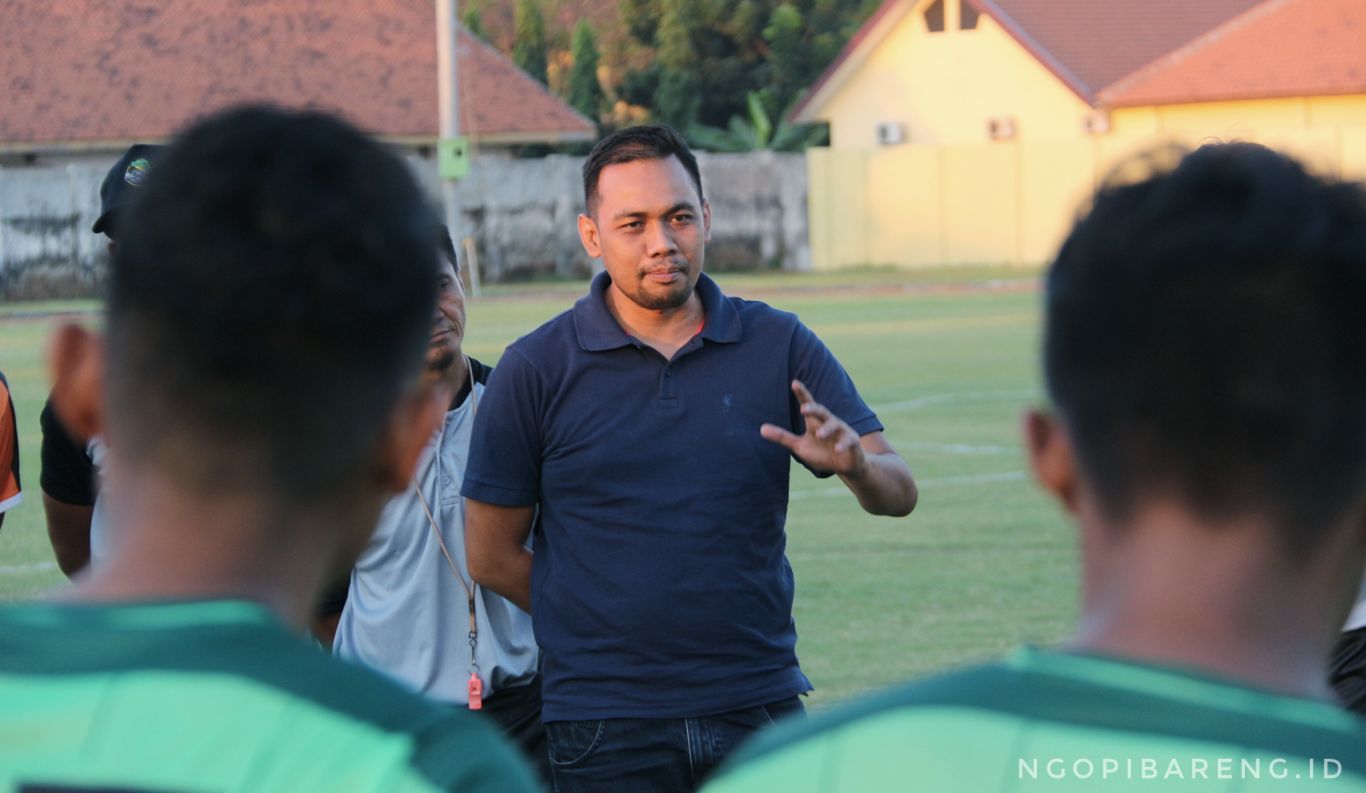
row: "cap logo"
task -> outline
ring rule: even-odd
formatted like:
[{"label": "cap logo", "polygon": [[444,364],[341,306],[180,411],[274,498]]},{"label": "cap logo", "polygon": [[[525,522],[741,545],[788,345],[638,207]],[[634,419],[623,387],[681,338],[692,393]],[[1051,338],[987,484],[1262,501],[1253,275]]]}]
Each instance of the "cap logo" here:
[{"label": "cap logo", "polygon": [[150,165],[149,161],[143,157],[130,162],[125,171],[124,178],[124,182],[129,185],[134,187],[141,186],[145,180],[149,171]]}]

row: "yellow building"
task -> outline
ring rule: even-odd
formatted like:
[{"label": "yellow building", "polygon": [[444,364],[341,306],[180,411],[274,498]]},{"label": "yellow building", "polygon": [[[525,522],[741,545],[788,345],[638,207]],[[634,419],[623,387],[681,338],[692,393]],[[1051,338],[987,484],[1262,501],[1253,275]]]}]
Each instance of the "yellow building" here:
[{"label": "yellow building", "polygon": [[1252,140],[1282,148],[1327,172],[1366,179],[1366,0],[886,0],[793,111],[793,121],[829,123],[832,145],[808,151],[813,268],[828,269],[861,264],[1041,264],[1050,257],[1080,203],[1121,157],[1168,143],[1192,146],[1208,140]]}]

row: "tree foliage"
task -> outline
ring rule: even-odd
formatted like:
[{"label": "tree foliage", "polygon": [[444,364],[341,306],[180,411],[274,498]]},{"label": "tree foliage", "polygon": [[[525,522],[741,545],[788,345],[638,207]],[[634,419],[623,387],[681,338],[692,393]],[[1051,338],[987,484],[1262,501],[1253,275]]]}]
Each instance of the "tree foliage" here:
[{"label": "tree foliage", "polygon": [[484,26],[482,13],[479,5],[470,2],[461,15],[461,21],[464,27],[472,34],[483,39],[487,39],[487,33]]},{"label": "tree foliage", "polygon": [[568,78],[567,99],[571,106],[598,124],[603,111],[606,98],[598,77],[599,54],[595,37],[591,28],[585,20],[580,20],[574,30],[572,52],[573,63]]},{"label": "tree foliage", "polygon": [[513,54],[513,60],[521,68],[543,84],[547,83],[548,58],[545,25],[540,0],[517,0],[514,17],[515,36]]},{"label": "tree foliage", "polygon": [[741,124],[753,124],[748,96],[755,93],[767,119],[780,119],[814,80],[878,3],[874,0],[622,0],[620,11],[634,46],[654,53],[656,67],[623,77],[621,94],[627,101],[638,102],[647,95],[655,118],[683,129],[699,125],[717,128],[728,127],[733,117]]},{"label": "tree foliage", "polygon": [[[782,120],[881,0],[468,0],[468,7],[477,7],[490,38],[511,51],[517,64],[564,97],[571,105],[608,126],[651,118],[683,130],[710,128],[732,135],[755,128],[750,96],[754,95],[773,129],[766,145],[813,139],[811,130],[786,130]],[[591,80],[585,64],[592,60],[580,30],[591,19],[592,48],[598,59]]]}]

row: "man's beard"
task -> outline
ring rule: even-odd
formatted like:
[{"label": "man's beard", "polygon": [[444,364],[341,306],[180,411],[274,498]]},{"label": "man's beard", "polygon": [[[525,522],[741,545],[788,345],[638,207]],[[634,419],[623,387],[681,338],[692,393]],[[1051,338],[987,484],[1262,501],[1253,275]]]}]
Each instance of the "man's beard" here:
[{"label": "man's beard", "polygon": [[458,357],[456,352],[447,347],[442,349],[440,355],[434,358],[430,358],[427,363],[427,371],[434,374],[445,374],[452,368]]},{"label": "man's beard", "polygon": [[642,284],[629,298],[641,308],[658,311],[670,310],[679,308],[686,304],[694,292],[694,285],[684,281],[681,287],[662,293],[649,293]]}]

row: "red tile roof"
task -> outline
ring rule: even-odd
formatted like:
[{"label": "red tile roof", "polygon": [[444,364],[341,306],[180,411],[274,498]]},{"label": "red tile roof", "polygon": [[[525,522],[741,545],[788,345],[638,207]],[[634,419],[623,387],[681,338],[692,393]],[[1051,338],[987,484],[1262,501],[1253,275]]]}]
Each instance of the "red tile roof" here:
[{"label": "red tile roof", "polygon": [[[291,106],[312,106],[339,112],[373,133],[396,138],[431,139],[437,135],[436,37],[432,0],[62,0],[6,0],[4,24],[0,24],[0,85],[4,86],[5,106],[0,115],[0,144],[12,149],[56,145],[99,146],[165,138],[196,116],[241,101],[268,101]],[[458,41],[462,131],[488,142],[524,142],[592,138],[594,126],[487,44],[462,31]]]},{"label": "red tile roof", "polygon": [[1366,93],[1366,4],[1360,0],[1271,0],[1147,66],[1101,92],[1100,99],[1108,106],[1131,106],[1261,98]]},{"label": "red tile roof", "polygon": [[1095,102],[1096,95],[1106,86],[1264,1],[1260,0],[969,0],[1004,28],[1089,104]]}]

